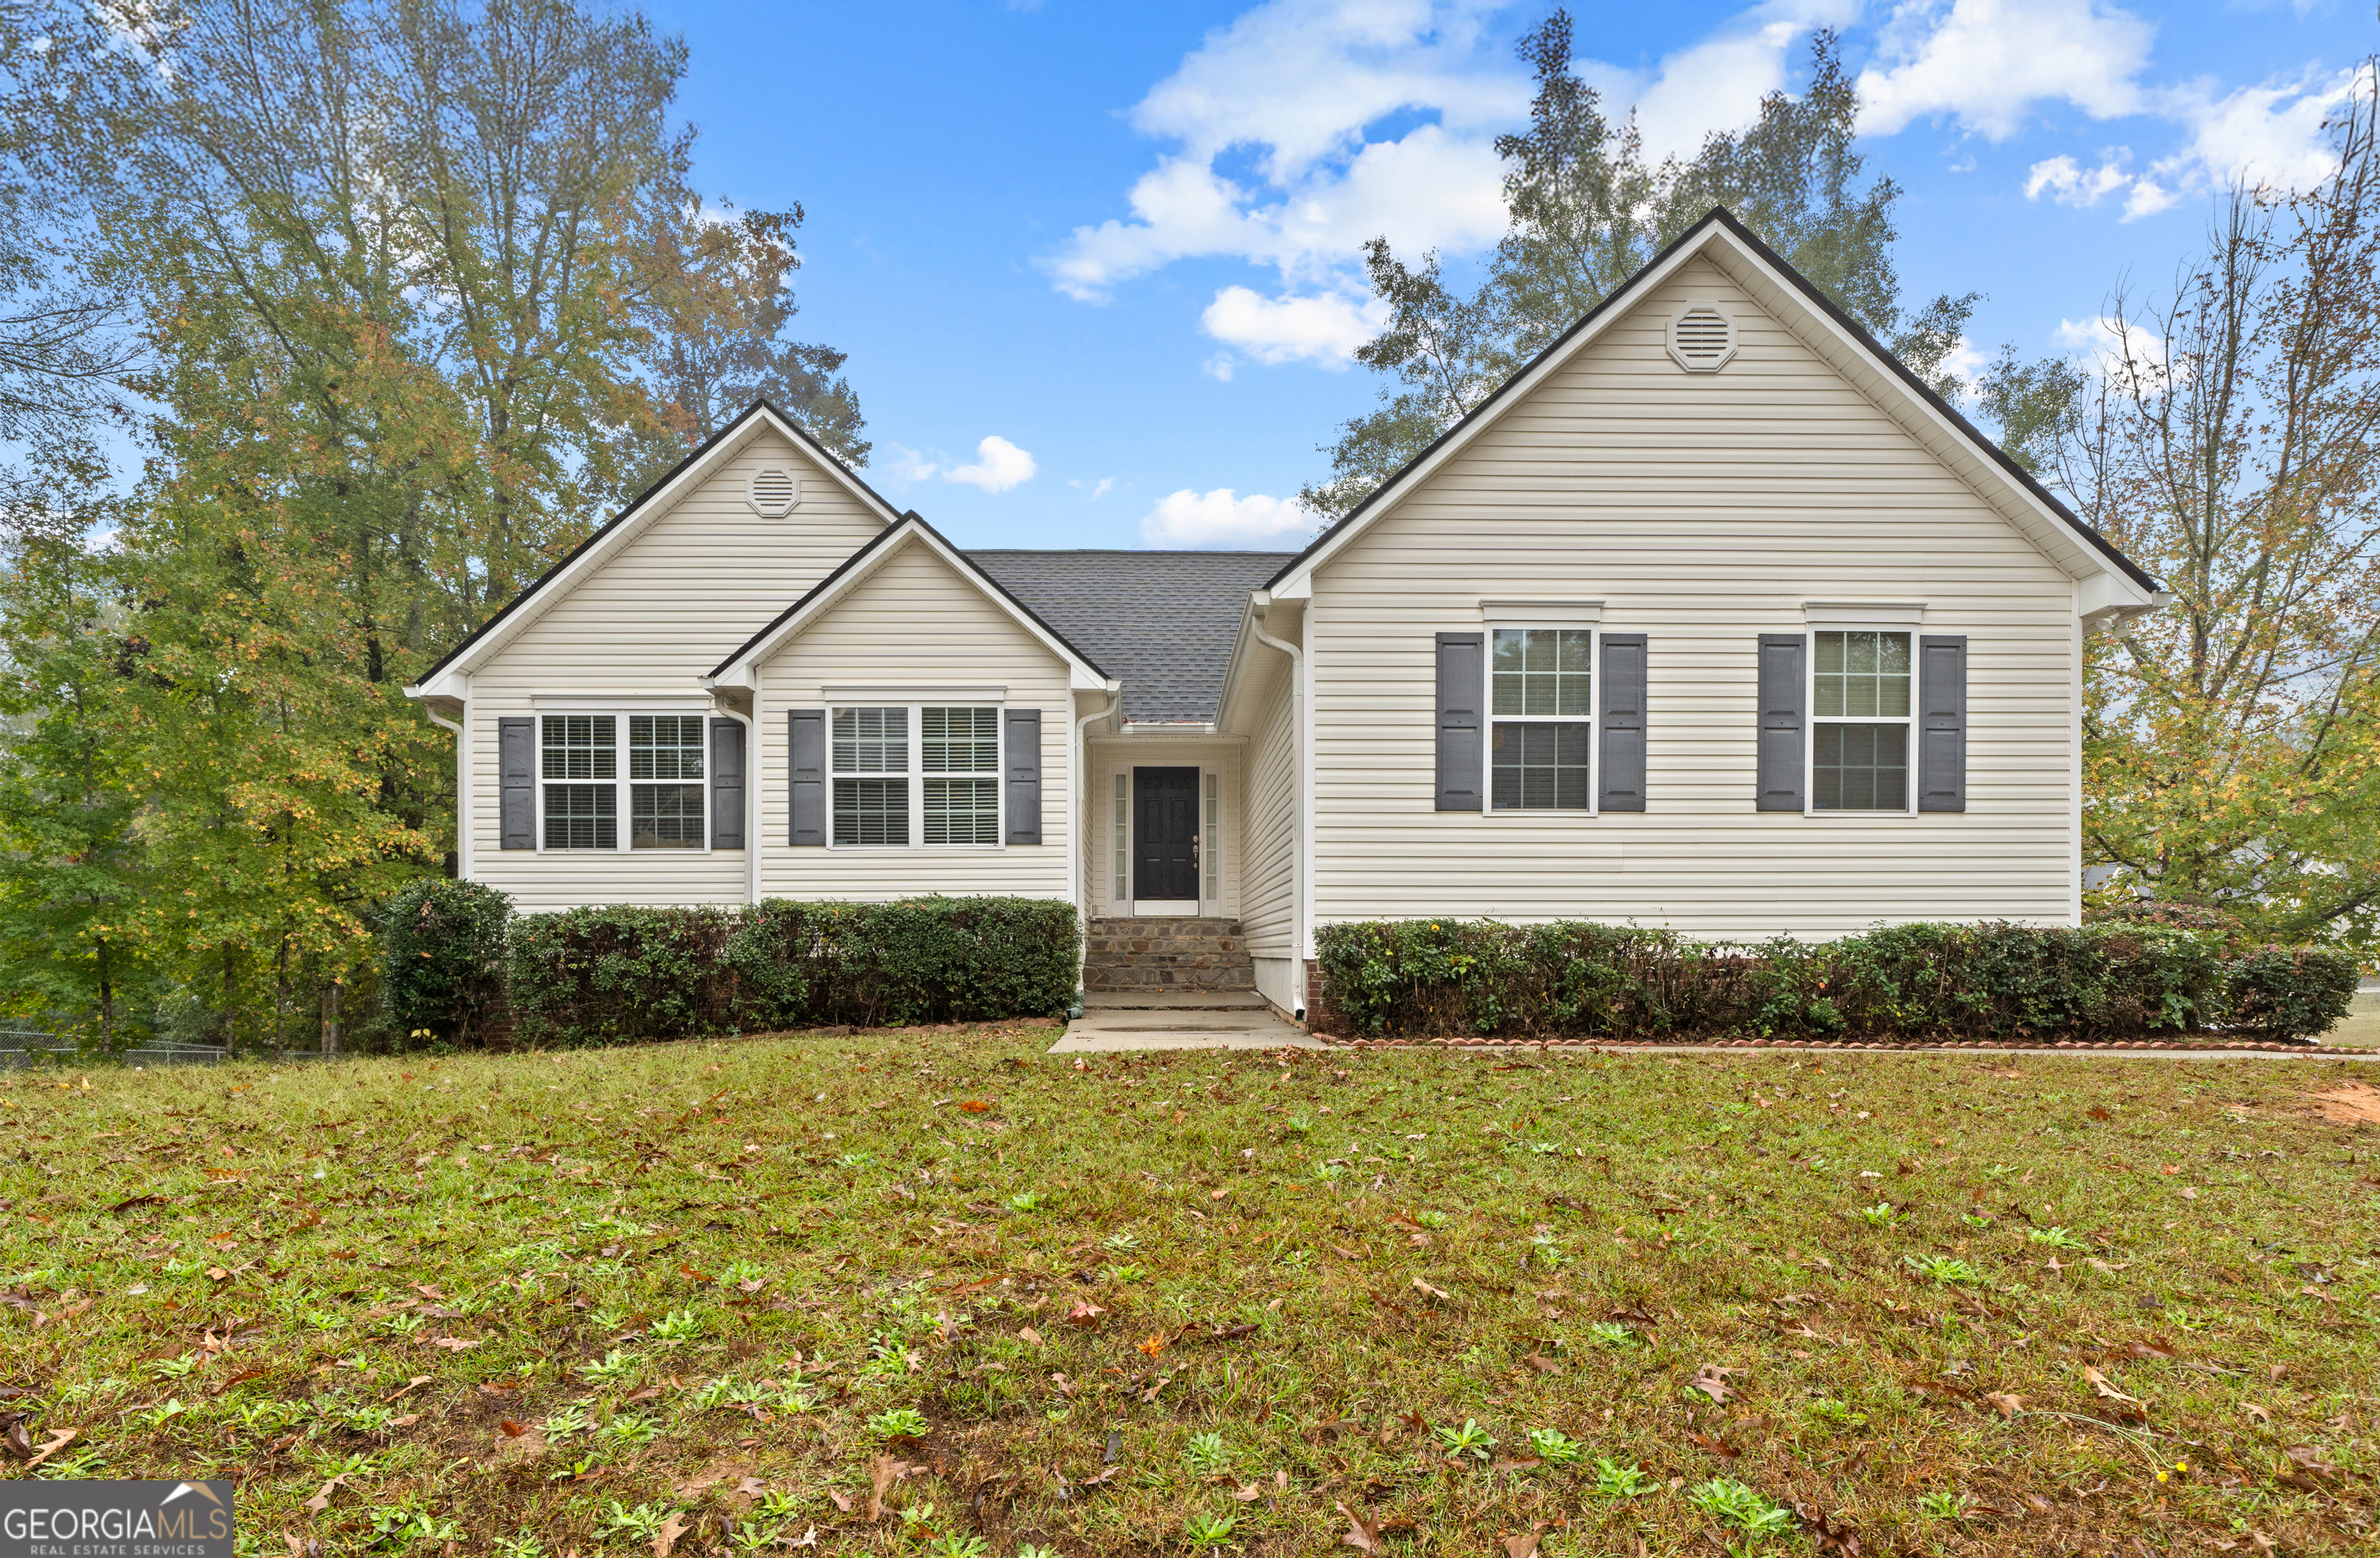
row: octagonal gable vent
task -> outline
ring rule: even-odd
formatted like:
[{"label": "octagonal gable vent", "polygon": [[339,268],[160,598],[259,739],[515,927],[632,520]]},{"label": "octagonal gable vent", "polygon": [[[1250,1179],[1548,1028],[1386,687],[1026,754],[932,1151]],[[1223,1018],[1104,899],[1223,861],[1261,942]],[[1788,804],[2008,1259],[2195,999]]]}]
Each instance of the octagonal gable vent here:
[{"label": "octagonal gable vent", "polygon": [[1714,371],[1725,365],[1738,351],[1737,335],[1733,318],[1716,303],[1691,303],[1676,311],[1670,323],[1667,346],[1670,354],[1681,367],[1692,371]]},{"label": "octagonal gable vent", "polygon": [[747,502],[756,512],[765,517],[782,517],[793,510],[800,502],[800,485],[798,477],[787,469],[761,468],[753,472],[747,483]]}]

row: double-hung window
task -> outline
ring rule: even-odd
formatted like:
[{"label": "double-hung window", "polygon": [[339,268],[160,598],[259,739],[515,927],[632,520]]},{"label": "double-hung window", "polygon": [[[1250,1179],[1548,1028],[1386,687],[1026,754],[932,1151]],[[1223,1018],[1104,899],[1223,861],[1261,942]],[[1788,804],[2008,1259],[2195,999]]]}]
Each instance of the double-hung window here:
[{"label": "double-hung window", "polygon": [[839,846],[999,846],[1001,839],[1000,710],[995,707],[922,705],[834,708],[831,712],[832,843]]},{"label": "double-hung window", "polygon": [[[699,715],[549,714],[541,716],[540,765],[543,847],[547,850],[618,850],[624,844],[619,823],[624,809],[630,822],[625,843],[631,849],[702,849],[706,847],[705,719]],[[625,785],[619,749],[623,724],[628,744]]]},{"label": "double-hung window", "polygon": [[692,715],[628,715],[631,834],[630,846],[637,849],[701,849],[705,845],[704,718]]},{"label": "double-hung window", "polygon": [[1911,634],[1900,630],[1819,629],[1812,634],[1812,806],[1815,810],[1905,811],[1909,809],[1912,667]]},{"label": "double-hung window", "polygon": [[1592,656],[1594,631],[1590,628],[1497,627],[1491,630],[1488,663],[1491,728],[1488,757],[1489,807],[1493,811],[1593,809]]}]

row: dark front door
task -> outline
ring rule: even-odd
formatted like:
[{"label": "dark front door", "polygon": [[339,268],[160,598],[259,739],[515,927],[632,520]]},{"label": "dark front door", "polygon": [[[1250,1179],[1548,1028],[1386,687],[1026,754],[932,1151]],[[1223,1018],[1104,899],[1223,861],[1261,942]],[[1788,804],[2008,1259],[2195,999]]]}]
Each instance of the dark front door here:
[{"label": "dark front door", "polygon": [[1138,767],[1135,769],[1134,895],[1136,900],[1196,900],[1199,896],[1197,858],[1199,770],[1195,767]]}]

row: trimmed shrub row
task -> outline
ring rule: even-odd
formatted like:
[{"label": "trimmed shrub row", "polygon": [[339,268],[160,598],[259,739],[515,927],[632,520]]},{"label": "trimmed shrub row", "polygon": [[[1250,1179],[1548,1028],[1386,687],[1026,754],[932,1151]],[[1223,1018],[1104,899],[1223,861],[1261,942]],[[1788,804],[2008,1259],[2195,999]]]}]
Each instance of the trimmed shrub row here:
[{"label": "trimmed shrub row", "polygon": [[391,1015],[400,1030],[464,1044],[483,1037],[503,1012],[516,1041],[563,1046],[675,1039],[830,1025],[883,1027],[1058,1014],[1074,999],[1079,931],[1071,904],[1009,897],[932,898],[871,905],[769,900],[745,910],[603,907],[515,917],[503,895],[472,882],[431,882],[392,902],[387,955]]},{"label": "trimmed shrub row", "polygon": [[2358,980],[2353,958],[2332,951],[2232,945],[2221,933],[2154,922],[2100,923],[2077,928],[1939,924],[1904,925],[1812,944],[1782,937],[1756,946],[1699,941],[1670,931],[1569,921],[1536,926],[1450,919],[1355,922],[1322,927],[1316,932],[1325,1009],[1316,1024],[1355,1036],[1674,1039],[1726,1035],[1804,1039],[2108,1040],[2220,1029],[2280,1040],[2322,1033],[2345,1015]]}]

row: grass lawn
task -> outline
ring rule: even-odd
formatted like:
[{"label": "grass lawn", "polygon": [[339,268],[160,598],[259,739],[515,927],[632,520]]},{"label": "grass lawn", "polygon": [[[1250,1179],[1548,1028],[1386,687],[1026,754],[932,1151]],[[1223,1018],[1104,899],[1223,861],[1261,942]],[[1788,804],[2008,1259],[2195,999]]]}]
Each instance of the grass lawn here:
[{"label": "grass lawn", "polygon": [[9,1475],[109,1476],[235,1478],[244,1552],[566,1554],[811,1551],[923,1554],[1526,1553],[2374,1552],[2380,1447],[2380,1127],[2312,1098],[2380,1075],[2341,1062],[2187,1063],[1932,1054],[1461,1055],[1434,1053],[1048,1057],[1048,1031],[978,1029],[547,1054],[0,1077],[10,1158],[0,1182],[0,1413],[24,1415]]}]

